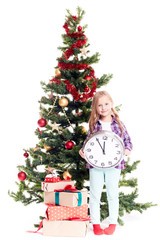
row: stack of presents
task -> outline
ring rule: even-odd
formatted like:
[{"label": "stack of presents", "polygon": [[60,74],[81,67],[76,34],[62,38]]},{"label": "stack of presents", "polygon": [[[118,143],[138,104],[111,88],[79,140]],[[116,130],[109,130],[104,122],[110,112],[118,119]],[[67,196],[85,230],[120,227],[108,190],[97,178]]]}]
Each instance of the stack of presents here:
[{"label": "stack of presents", "polygon": [[89,219],[88,215],[87,194],[87,189],[77,190],[75,186],[73,181],[68,176],[62,181],[56,174],[56,177],[52,170],[52,174],[48,174],[45,179],[45,182],[42,183],[42,188],[44,192],[44,202],[47,208],[46,213],[46,217],[43,221],[43,235],[49,236],[72,237],[85,237],[85,236],[89,230]]}]

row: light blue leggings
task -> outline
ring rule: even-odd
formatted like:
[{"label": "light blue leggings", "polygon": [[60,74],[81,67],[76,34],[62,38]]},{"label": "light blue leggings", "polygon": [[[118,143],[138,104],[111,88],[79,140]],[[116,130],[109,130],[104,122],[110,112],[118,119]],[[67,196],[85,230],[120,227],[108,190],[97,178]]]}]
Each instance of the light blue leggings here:
[{"label": "light blue leggings", "polygon": [[116,168],[102,169],[93,168],[89,170],[90,172],[90,210],[91,220],[93,224],[100,224],[100,202],[101,194],[103,189],[104,183],[105,181],[108,202],[109,208],[109,224],[117,224],[118,215],[119,209],[119,195],[118,186],[121,170]]}]

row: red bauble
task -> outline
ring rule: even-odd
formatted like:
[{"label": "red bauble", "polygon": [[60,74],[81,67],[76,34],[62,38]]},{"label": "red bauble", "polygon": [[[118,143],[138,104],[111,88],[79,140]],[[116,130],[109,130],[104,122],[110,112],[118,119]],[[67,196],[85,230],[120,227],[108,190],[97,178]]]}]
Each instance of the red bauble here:
[{"label": "red bauble", "polygon": [[74,145],[75,144],[71,141],[67,141],[65,145],[65,148],[68,150],[72,149],[72,148]]},{"label": "red bauble", "polygon": [[78,31],[82,31],[82,27],[80,26],[78,26]]},{"label": "red bauble", "polygon": [[18,174],[18,178],[20,181],[24,181],[26,178],[26,173],[22,171],[23,172],[19,172]]},{"label": "red bauble", "polygon": [[87,86],[87,88],[86,86],[84,90],[86,91],[84,92],[89,92],[90,90],[91,89]]},{"label": "red bauble", "polygon": [[92,79],[92,77],[88,76],[87,77],[86,75],[85,80],[89,80],[88,81]]},{"label": "red bauble", "polygon": [[42,118],[38,120],[38,125],[41,127],[45,127],[47,123],[48,122],[44,119]]},{"label": "red bauble", "polygon": [[30,155],[26,152],[24,154],[25,159],[26,158]]}]

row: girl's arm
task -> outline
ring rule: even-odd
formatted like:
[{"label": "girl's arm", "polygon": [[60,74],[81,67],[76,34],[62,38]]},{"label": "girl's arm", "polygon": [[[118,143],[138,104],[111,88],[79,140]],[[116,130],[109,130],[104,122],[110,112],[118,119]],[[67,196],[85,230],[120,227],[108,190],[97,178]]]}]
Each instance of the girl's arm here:
[{"label": "girl's arm", "polygon": [[130,155],[131,151],[133,147],[133,145],[131,139],[125,126],[122,121],[123,129],[123,140],[125,147],[125,155],[128,155],[126,156]]}]

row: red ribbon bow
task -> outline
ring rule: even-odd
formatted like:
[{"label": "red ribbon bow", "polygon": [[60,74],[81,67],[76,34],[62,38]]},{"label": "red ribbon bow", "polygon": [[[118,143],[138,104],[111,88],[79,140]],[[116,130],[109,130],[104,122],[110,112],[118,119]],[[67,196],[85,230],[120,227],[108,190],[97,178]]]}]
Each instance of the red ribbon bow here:
[{"label": "red ribbon bow", "polygon": [[77,191],[76,187],[71,185],[67,185],[63,188],[65,189],[58,189],[54,190],[54,192],[58,192],[67,191]]}]

